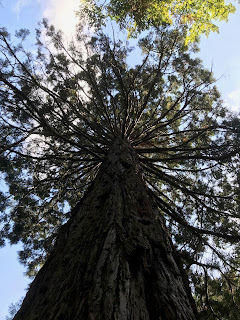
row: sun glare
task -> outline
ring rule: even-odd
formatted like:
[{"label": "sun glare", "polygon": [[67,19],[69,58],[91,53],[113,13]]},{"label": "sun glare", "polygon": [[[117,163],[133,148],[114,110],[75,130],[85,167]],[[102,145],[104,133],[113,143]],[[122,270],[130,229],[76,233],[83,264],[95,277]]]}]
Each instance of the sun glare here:
[{"label": "sun glare", "polygon": [[47,7],[45,8],[43,16],[48,18],[50,22],[51,23],[57,28],[62,30],[68,39],[72,38],[74,35],[75,30],[75,26],[78,21],[79,18],[76,17],[76,12],[79,8],[80,2],[79,0],[50,0],[52,1],[48,1]]}]

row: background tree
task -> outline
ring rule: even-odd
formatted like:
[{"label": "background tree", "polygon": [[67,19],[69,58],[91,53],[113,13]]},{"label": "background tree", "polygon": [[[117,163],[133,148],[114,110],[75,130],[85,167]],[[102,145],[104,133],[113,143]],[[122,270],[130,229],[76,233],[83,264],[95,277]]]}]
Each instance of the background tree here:
[{"label": "background tree", "polygon": [[[23,29],[15,35],[21,39],[17,45],[12,42],[6,30],[1,30],[1,92],[1,156],[2,170],[9,189],[8,194],[1,194],[2,224],[1,239],[8,238],[13,244],[21,240],[25,248],[20,254],[21,261],[27,265],[31,276],[53,249],[53,252],[32,288],[40,288],[38,304],[48,306],[43,298],[48,288],[49,279],[43,277],[48,267],[52,270],[53,282],[59,274],[53,266],[59,266],[54,257],[59,257],[64,266],[57,270],[65,276],[64,290],[59,287],[58,293],[66,292],[67,297],[63,295],[55,310],[49,308],[49,312],[64,312],[64,301],[77,292],[65,289],[77,280],[66,277],[68,261],[76,256],[69,248],[79,248],[80,238],[87,254],[77,261],[85,290],[82,299],[91,292],[91,299],[95,297],[83,277],[103,269],[101,265],[88,262],[91,269],[85,269],[91,253],[108,239],[110,225],[105,221],[113,221],[117,226],[116,233],[121,240],[118,244],[122,251],[114,251],[110,257],[118,256],[122,263],[128,263],[132,275],[138,273],[137,266],[141,266],[145,279],[136,283],[154,283],[151,268],[156,263],[158,271],[165,270],[171,280],[171,285],[164,284],[164,288],[178,288],[178,296],[185,298],[185,319],[194,319],[194,311],[181,263],[189,270],[193,283],[197,281],[199,269],[228,271],[232,268],[239,269],[235,259],[239,252],[239,119],[228,113],[222,106],[211,72],[204,69],[198,59],[193,59],[187,51],[185,30],[177,31],[164,27],[159,28],[155,35],[150,33],[138,43],[142,51],[142,60],[133,68],[126,63],[133,50],[119,42],[112,42],[102,34],[87,38],[79,27],[77,41],[66,48],[62,42],[61,35],[44,21],[46,46],[39,30],[37,56],[25,51],[23,44],[27,32]],[[152,318],[164,310],[155,310],[164,297],[157,295],[146,299],[151,302]],[[112,270],[118,269],[111,257],[111,270],[106,269],[103,279],[111,279],[113,287],[117,276],[110,277]],[[108,178],[114,175],[124,177],[114,194],[113,179]],[[166,221],[178,254],[173,247],[164,226],[163,217]],[[169,303],[166,308],[171,320],[176,316]],[[79,216],[82,207],[92,217]],[[76,241],[74,229],[76,225],[80,227]],[[89,186],[86,196],[81,203],[80,198]],[[106,211],[119,214],[105,217]],[[30,306],[31,292],[25,306]],[[142,178],[147,186],[146,191],[142,185]],[[53,247],[59,232],[58,240],[54,251]],[[66,253],[65,259],[61,257],[61,252]],[[133,219],[132,212],[139,215]],[[64,228],[59,227],[69,220]],[[36,315],[35,306],[31,312]],[[125,156],[120,158],[123,149]],[[74,209],[67,212],[68,206]],[[119,204],[123,211],[116,208]],[[179,276],[173,277],[174,271]],[[231,251],[226,250],[231,245]]]},{"label": "background tree", "polygon": [[195,297],[197,305],[199,309],[199,319],[212,319],[233,320],[237,319],[239,315],[239,296],[240,292],[239,283],[239,271],[233,270],[221,274],[221,276],[213,278],[209,277],[207,269],[205,269],[201,276],[198,276],[198,280],[195,286]]},{"label": "background tree", "polygon": [[112,0],[101,2],[93,0],[84,3],[82,6],[87,14],[92,20],[94,24],[100,21],[100,25],[107,17],[109,17],[119,23],[122,28],[127,28],[129,32],[129,35],[133,36],[140,32],[148,29],[152,26],[156,27],[165,24],[181,23],[188,27],[188,32],[186,38],[187,42],[196,40],[197,37],[202,34],[208,35],[212,31],[218,31],[217,22],[224,20],[227,21],[229,14],[235,11],[235,6],[231,3],[226,4],[224,0],[205,1],[195,0],[196,1],[188,0],[181,1],[167,0],[139,0],[129,1],[125,0],[121,1]]},{"label": "background tree", "polygon": [[20,308],[22,304],[23,300],[24,297],[22,297],[19,301],[14,304],[12,302],[11,305],[9,307],[9,314],[6,318],[6,320],[12,320],[15,315]]}]

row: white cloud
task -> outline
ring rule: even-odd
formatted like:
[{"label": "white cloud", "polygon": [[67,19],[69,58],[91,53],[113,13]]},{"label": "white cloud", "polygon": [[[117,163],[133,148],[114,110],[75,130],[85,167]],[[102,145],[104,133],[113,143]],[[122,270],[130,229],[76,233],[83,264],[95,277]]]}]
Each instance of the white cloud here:
[{"label": "white cloud", "polygon": [[38,8],[41,12],[40,15],[44,18],[48,18],[49,22],[54,25],[57,29],[61,29],[63,31],[67,38],[71,38],[74,34],[75,30],[75,27],[79,20],[76,16],[76,11],[78,11],[80,6],[81,0],[16,0],[14,5],[12,9],[16,14],[18,18],[24,8],[32,6],[38,3]]},{"label": "white cloud", "polygon": [[16,14],[18,18],[21,11],[24,7],[28,6],[30,2],[30,0],[17,0],[15,6],[14,5],[13,10]]},{"label": "white cloud", "polygon": [[79,10],[80,1],[78,0],[51,0],[46,2],[45,8],[43,12],[43,17],[45,17],[49,19],[50,23],[52,23],[57,29],[61,29],[64,33],[68,39],[74,36],[75,28],[79,18],[77,18],[75,12]]},{"label": "white cloud", "polygon": [[236,112],[240,112],[240,89],[232,91],[228,94],[226,100],[225,98],[225,103],[226,105],[231,111]]}]

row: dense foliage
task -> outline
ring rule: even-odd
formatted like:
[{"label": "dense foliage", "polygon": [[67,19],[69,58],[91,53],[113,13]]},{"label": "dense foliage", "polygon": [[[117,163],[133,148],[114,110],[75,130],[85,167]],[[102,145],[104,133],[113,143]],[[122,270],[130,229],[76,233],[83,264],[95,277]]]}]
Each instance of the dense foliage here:
[{"label": "dense foliage", "polygon": [[240,304],[239,305],[240,291],[239,273],[234,270],[230,272],[222,273],[220,277],[214,278],[209,278],[206,269],[202,276],[199,277],[198,282],[195,287],[196,291],[196,301],[199,311],[199,319],[202,320],[208,319],[212,320],[216,319],[227,320],[235,320],[239,318]]},{"label": "dense foliage", "polygon": [[188,33],[186,38],[187,42],[195,40],[200,34],[204,34],[208,35],[211,31],[218,31],[217,22],[223,20],[227,21],[229,14],[235,11],[235,6],[231,3],[226,4],[226,1],[222,0],[206,1],[208,0],[186,0],[182,1],[178,0],[138,0],[130,1],[124,0],[120,1],[112,0],[102,2],[100,1],[90,0],[92,1],[86,1],[83,7],[87,13],[95,23],[101,21],[101,23],[108,17],[118,22],[123,28],[127,28],[131,36],[149,28],[151,26],[159,26],[165,24],[181,23],[188,27]]},{"label": "dense foliage", "polygon": [[[37,52],[26,52],[23,43],[28,33],[25,29],[17,32],[18,44],[13,40],[5,29],[1,29],[0,90],[0,158],[2,175],[9,189],[1,194],[1,244],[8,238],[12,244],[22,240],[25,249],[20,252],[20,260],[28,266],[29,274],[33,274],[52,249],[58,229],[70,216],[70,208],[74,207],[93,180],[113,141],[120,136],[129,141],[139,155],[144,179],[166,220],[170,233],[199,296],[206,292],[204,279],[234,270],[238,274],[239,236],[239,191],[240,173],[239,168],[240,132],[239,119],[224,109],[211,72],[203,68],[199,59],[192,57],[185,44],[186,33],[183,29],[177,31],[167,27],[159,27],[154,34],[150,33],[138,42],[143,55],[138,54],[126,43],[112,40],[100,33],[92,37],[85,35],[80,25],[75,42],[66,47],[60,33],[43,21],[44,31],[37,31]],[[127,63],[133,58],[139,57],[137,65]],[[193,46],[191,51],[195,52],[197,48]],[[214,281],[210,283],[214,289]]]}]

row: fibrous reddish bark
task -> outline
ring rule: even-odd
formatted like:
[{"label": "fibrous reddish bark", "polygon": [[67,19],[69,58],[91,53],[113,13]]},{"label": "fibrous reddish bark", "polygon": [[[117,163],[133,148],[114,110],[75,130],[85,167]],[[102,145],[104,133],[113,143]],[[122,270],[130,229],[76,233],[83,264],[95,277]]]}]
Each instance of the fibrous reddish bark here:
[{"label": "fibrous reddish bark", "polygon": [[33,282],[20,310],[14,320],[144,320],[191,320],[196,319],[195,308],[187,280],[180,262],[172,244],[164,223],[163,217],[149,195],[141,175],[141,169],[136,154],[131,146],[119,137],[113,144],[105,160],[102,164],[95,180],[80,203],[73,211],[72,217],[61,229],[53,251]]}]

